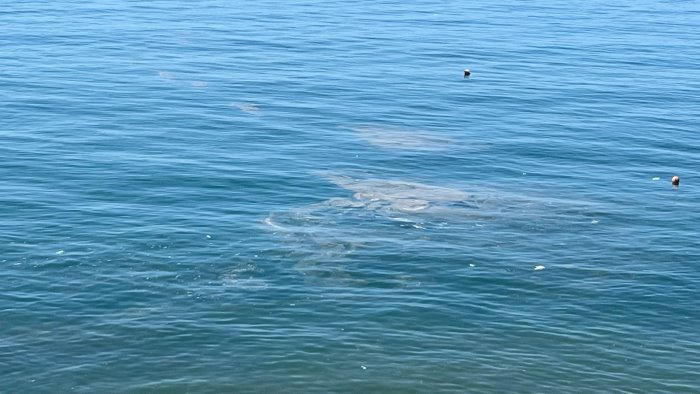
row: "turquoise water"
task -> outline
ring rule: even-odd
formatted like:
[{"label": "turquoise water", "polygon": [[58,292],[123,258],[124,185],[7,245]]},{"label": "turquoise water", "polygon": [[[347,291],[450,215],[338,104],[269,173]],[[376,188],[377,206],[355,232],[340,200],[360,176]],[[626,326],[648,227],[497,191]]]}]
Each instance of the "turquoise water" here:
[{"label": "turquoise water", "polygon": [[[697,124],[700,117],[700,4],[688,1],[640,1],[633,4],[490,1],[483,2],[429,1],[154,2],[65,1],[5,3],[0,16],[0,82],[2,117],[0,124],[0,392],[310,393],[351,392],[412,393],[700,393],[700,253],[697,240],[700,227]],[[681,176],[680,188],[671,187],[672,175]]]}]

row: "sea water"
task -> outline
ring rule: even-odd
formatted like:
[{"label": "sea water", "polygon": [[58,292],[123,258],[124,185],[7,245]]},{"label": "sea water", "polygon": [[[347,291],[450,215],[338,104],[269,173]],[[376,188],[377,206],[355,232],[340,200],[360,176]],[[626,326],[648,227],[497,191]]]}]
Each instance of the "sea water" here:
[{"label": "sea water", "polygon": [[[688,393],[700,391],[700,202],[698,122],[700,118],[700,5],[692,1],[583,2],[531,1],[217,1],[6,1],[0,14],[0,392],[315,393],[348,392],[419,393]],[[680,187],[671,186],[671,176],[680,175]]]}]

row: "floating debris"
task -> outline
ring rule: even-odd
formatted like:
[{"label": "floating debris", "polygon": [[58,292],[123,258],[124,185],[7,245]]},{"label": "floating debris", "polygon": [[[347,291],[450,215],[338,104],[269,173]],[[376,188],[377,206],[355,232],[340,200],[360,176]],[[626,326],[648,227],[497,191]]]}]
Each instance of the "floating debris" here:
[{"label": "floating debris", "polygon": [[542,265],[538,265],[534,267],[535,272],[536,271],[543,270],[545,269],[545,266]]},{"label": "floating debris", "polygon": [[64,250],[60,250],[55,253],[58,255],[60,255],[64,253]]}]

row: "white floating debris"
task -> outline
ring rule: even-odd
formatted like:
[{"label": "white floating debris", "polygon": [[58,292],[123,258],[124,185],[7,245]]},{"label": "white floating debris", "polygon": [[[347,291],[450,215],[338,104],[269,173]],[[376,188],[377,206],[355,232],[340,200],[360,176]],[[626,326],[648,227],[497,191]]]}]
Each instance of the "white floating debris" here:
[{"label": "white floating debris", "polygon": [[207,233],[206,237],[207,239],[211,239],[211,235],[208,235]]},{"label": "white floating debris", "polygon": [[534,267],[534,270],[537,271],[545,269],[545,266],[541,265],[538,265]]},{"label": "white floating debris", "polygon": [[60,255],[64,253],[64,251],[62,250],[60,250],[55,253],[58,255]]},{"label": "white floating debris", "polygon": [[660,179],[660,177],[653,177],[652,180],[655,181],[659,181]]},{"label": "white floating debris", "polygon": [[475,267],[475,265],[471,263],[470,262],[469,267]]},{"label": "white floating debris", "polygon": [[361,364],[361,368],[364,370],[368,369],[367,368],[366,366],[362,365]]}]

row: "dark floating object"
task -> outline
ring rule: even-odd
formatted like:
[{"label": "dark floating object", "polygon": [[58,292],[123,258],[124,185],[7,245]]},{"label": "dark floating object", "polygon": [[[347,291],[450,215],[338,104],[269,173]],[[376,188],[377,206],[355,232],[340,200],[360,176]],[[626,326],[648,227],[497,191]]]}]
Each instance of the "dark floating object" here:
[{"label": "dark floating object", "polygon": [[464,69],[464,78],[469,78],[471,74],[471,71],[468,69]]},{"label": "dark floating object", "polygon": [[672,177],[672,185],[674,186],[678,186],[680,182],[680,179],[678,175]]}]

